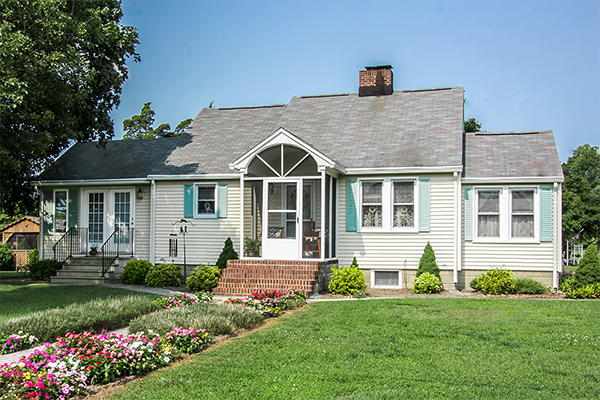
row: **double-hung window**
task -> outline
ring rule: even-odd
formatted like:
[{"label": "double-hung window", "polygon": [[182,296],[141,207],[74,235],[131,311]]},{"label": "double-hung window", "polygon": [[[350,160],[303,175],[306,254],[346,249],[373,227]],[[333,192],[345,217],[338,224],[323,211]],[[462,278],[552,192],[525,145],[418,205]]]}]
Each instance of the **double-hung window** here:
[{"label": "double-hung window", "polygon": [[407,231],[414,232],[417,228],[417,179],[402,179],[386,178],[381,180],[360,180],[360,204],[358,208],[361,231]]},{"label": "double-hung window", "polygon": [[227,184],[223,183],[209,182],[201,182],[203,183],[187,184],[184,185],[184,218],[227,218]]},{"label": "double-hung window", "polygon": [[217,193],[215,184],[198,184],[195,185],[196,193],[196,207],[195,211],[196,217],[201,218],[216,218]]},{"label": "double-hung window", "polygon": [[511,238],[535,238],[534,212],[534,190],[511,190]]},{"label": "double-hung window", "polygon": [[67,226],[67,190],[55,190],[54,193],[54,233],[65,233]]},{"label": "double-hung window", "polygon": [[482,190],[478,192],[478,232],[480,237],[500,237],[500,190]]},{"label": "double-hung window", "polygon": [[383,227],[383,182],[379,181],[378,182],[364,181],[362,184],[362,227]]},{"label": "double-hung window", "polygon": [[404,227],[414,227],[415,218],[415,198],[414,194],[415,185],[414,181],[392,181],[393,193],[393,228]]}]

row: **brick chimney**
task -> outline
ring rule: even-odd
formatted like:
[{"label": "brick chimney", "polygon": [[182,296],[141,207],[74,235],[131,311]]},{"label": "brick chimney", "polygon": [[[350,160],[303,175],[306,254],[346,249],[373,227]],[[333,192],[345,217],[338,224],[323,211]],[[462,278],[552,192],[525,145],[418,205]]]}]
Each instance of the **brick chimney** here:
[{"label": "brick chimney", "polygon": [[383,65],[379,66],[368,66],[363,70],[359,71],[359,91],[358,93],[359,97],[372,96],[391,95],[393,92],[393,74],[391,65]]}]

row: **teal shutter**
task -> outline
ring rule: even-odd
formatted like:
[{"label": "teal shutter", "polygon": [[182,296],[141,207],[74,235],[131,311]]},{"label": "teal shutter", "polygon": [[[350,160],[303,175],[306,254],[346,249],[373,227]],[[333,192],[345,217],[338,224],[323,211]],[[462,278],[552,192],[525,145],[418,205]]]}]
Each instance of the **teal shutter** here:
[{"label": "teal shutter", "polygon": [[473,188],[465,188],[464,207],[464,241],[473,241],[473,197],[474,193]]},{"label": "teal shutter", "polygon": [[547,242],[552,241],[553,225],[552,221],[553,217],[552,200],[552,187],[541,187],[540,190],[540,241]]},{"label": "teal shutter", "polygon": [[217,185],[218,193],[218,201],[216,213],[217,218],[223,218],[227,217],[227,184],[219,184]]},{"label": "teal shutter", "polygon": [[79,226],[79,189],[69,189],[68,194],[68,203],[67,207],[68,217],[68,224],[67,229]]},{"label": "teal shutter", "polygon": [[419,181],[419,232],[430,232],[431,218],[431,182],[430,178],[420,178]]},{"label": "teal shutter", "polygon": [[187,218],[193,218],[194,203],[193,192],[193,184],[185,184],[184,187],[184,217]]},{"label": "teal shutter", "polygon": [[346,187],[346,231],[356,232],[358,225],[358,217],[357,213],[356,200],[358,193],[358,181],[355,179],[348,179]]},{"label": "teal shutter", "polygon": [[49,189],[43,191],[43,198],[44,198],[42,215],[43,223],[43,235],[48,236],[53,230],[53,221],[54,207],[53,190]]}]

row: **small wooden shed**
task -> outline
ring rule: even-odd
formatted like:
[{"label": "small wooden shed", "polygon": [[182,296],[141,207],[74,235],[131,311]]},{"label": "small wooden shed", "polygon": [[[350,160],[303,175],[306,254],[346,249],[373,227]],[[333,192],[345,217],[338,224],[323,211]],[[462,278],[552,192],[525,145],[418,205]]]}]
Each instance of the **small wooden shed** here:
[{"label": "small wooden shed", "polygon": [[38,248],[39,238],[39,217],[25,216],[0,228],[2,243],[6,243],[13,252],[15,260],[15,266],[17,270],[28,264],[28,259],[29,255],[33,250]]}]

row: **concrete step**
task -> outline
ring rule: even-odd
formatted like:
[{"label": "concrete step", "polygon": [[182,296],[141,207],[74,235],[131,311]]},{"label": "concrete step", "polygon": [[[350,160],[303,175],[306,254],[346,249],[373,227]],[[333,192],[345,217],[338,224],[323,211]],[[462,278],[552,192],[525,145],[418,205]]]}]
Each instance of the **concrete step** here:
[{"label": "concrete step", "polygon": [[68,285],[96,285],[105,283],[105,278],[98,278],[94,279],[90,278],[63,277],[58,276],[51,277],[51,284]]},{"label": "concrete step", "polygon": [[63,271],[79,271],[83,270],[88,271],[101,271],[102,269],[102,264],[87,264],[69,263],[65,263],[62,268]]},{"label": "concrete step", "polygon": [[60,277],[69,278],[85,278],[96,279],[94,278],[102,279],[103,277],[101,271],[76,270],[67,270],[69,271],[62,270],[58,270],[56,276]]}]

